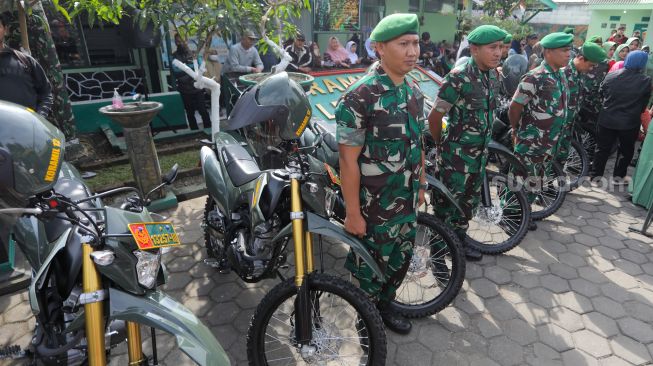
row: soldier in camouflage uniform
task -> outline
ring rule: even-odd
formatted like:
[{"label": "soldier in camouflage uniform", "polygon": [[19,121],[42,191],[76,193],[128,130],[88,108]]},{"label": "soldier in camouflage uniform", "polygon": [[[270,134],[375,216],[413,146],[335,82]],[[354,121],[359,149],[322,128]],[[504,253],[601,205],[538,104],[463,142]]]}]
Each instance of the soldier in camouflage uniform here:
[{"label": "soldier in camouflage uniform", "polygon": [[[579,115],[580,122],[594,130],[597,128],[596,124],[598,117],[598,115],[602,107],[602,102],[599,91],[600,86],[607,74],[609,69],[608,64],[608,60],[604,60],[596,65],[593,69],[586,73],[582,77],[582,93],[585,97],[580,106]],[[589,41],[602,46],[601,37],[594,36]],[[588,154],[593,155],[593,150]]]},{"label": "soldier in camouflage uniform", "polygon": [[[472,57],[466,62],[453,69],[445,78],[428,118],[430,131],[437,145],[442,141],[440,148],[439,178],[451,192],[459,205],[463,210],[464,216],[443,197],[436,197],[436,216],[452,227],[464,243],[469,221],[473,216],[473,211],[479,206],[481,186],[485,172],[488,144],[491,139],[492,127],[496,105],[496,97],[500,90],[500,83],[496,69],[501,59],[503,42],[507,35],[505,31],[495,26],[484,25],[474,29],[468,36]],[[468,260],[481,260],[482,254],[465,245],[465,252]],[[444,136],[440,140],[442,119],[446,113],[449,117]]]},{"label": "soldier in camouflage uniform", "polygon": [[573,123],[578,113],[585,96],[582,88],[583,80],[582,75],[593,69],[598,63],[603,62],[606,58],[606,52],[597,43],[587,42],[578,50],[577,56],[573,58],[563,70],[569,87],[569,93],[567,117],[566,122],[561,132],[561,135],[556,148],[553,154],[560,162],[564,163],[568,159],[571,144]]},{"label": "soldier in camouflage uniform", "polygon": [[345,265],[360,282],[360,286],[377,304],[384,322],[389,329],[404,334],[410,331],[411,323],[393,310],[390,305],[409,267],[416,233],[416,212],[418,201],[423,202],[425,183],[422,133],[423,129],[423,99],[418,87],[410,87],[404,76],[412,70],[419,54],[418,20],[415,14],[393,14],[383,19],[372,32],[371,39],[375,41],[381,61],[343,94],[336,108],[337,134],[343,192],[346,208],[345,230],[362,238],[365,245],[384,272],[384,279],[376,278],[367,264],[351,252]]},{"label": "soldier in camouflage uniform", "polygon": [[[540,43],[544,49],[544,60],[541,65],[527,73],[522,79],[513,97],[509,111],[509,118],[513,129],[514,153],[526,167],[531,178],[542,177],[552,167],[554,148],[557,144],[562,130],[567,120],[567,109],[569,97],[569,89],[566,78],[561,68],[568,64],[574,35],[559,32],[550,34],[543,38]],[[534,202],[536,196],[532,193],[527,195],[530,203]]]}]

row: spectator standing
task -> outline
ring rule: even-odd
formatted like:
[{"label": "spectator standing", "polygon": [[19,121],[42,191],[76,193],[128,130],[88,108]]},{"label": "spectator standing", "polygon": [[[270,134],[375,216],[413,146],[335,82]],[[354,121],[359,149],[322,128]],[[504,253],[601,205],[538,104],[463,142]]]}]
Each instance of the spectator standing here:
[{"label": "spectator standing", "polygon": [[375,51],[375,42],[370,39],[372,38],[368,38],[365,43],[365,49],[367,53],[367,60],[370,64],[376,61],[378,58]]},{"label": "spectator standing", "polygon": [[360,64],[360,58],[358,57],[357,50],[357,46],[356,42],[352,41],[348,41],[346,45],[346,51],[347,51],[350,63],[350,66],[352,66]]},{"label": "spectator standing", "polygon": [[429,32],[422,32],[422,38],[419,43],[420,49],[420,58],[423,62],[424,67],[430,68],[434,68],[436,64],[437,58],[441,55],[436,45],[432,40]]},{"label": "spectator standing", "polygon": [[629,49],[627,45],[623,44],[618,46],[613,54],[612,61],[609,65],[610,69],[608,70],[612,71],[616,64],[624,61],[626,57],[629,52]]},{"label": "spectator standing", "polygon": [[618,27],[617,32],[608,39],[608,41],[614,42],[618,45],[624,44],[626,42],[627,38],[624,33],[625,31],[625,26],[622,26]]},{"label": "spectator standing", "polygon": [[31,109],[44,117],[48,116],[51,110],[53,99],[51,89],[51,85],[43,69],[35,59],[28,55],[9,47],[4,41],[5,37],[9,32],[9,20],[8,16],[0,13],[0,99],[18,104]]},{"label": "spectator standing", "polygon": [[[183,102],[190,130],[196,130],[199,128],[195,116],[195,112],[198,111],[202,119],[204,128],[211,128],[211,123],[210,118],[205,106],[205,94],[203,89],[195,88],[194,84],[195,80],[189,75],[177,68],[173,64],[173,70],[177,85],[177,90],[180,94]],[[176,59],[193,68],[193,55],[186,42],[182,39],[180,35],[176,34],[174,39],[177,49],[171,56]]]},{"label": "spectator standing", "polygon": [[603,42],[603,46],[602,46],[606,53],[606,56],[608,60],[608,67],[610,68],[614,62],[613,57],[617,47],[616,43],[615,43],[611,41]]},{"label": "spectator standing", "polygon": [[292,57],[292,62],[288,66],[288,70],[291,71],[307,73],[311,71],[311,67],[313,62],[313,56],[311,50],[305,44],[305,36],[302,34],[298,34],[295,38],[293,43],[285,48],[286,52]]},{"label": "spectator standing", "polygon": [[617,159],[613,173],[614,177],[624,178],[627,173],[627,169],[633,156],[635,143],[638,136],[641,122],[640,117],[646,107],[651,95],[651,78],[644,74],[649,55],[642,51],[634,51],[629,53],[621,70],[608,74],[601,85],[600,92],[603,103],[603,107],[598,118],[597,145],[591,174],[593,178],[603,176],[606,164],[614,144],[618,139],[619,143]]},{"label": "spectator standing", "polygon": [[246,31],[241,38],[241,42],[232,46],[229,51],[229,55],[225,64],[224,71],[226,73],[258,73],[263,71],[264,65],[256,48],[253,47],[258,38],[252,31]]},{"label": "spectator standing", "polygon": [[533,48],[538,41],[539,38],[537,34],[531,34],[527,36],[526,41],[526,46],[524,47],[524,51],[528,60],[530,57],[533,52]]},{"label": "spectator standing", "polygon": [[631,37],[624,43],[627,47],[628,45],[629,52],[635,51],[639,49],[640,47],[640,42],[639,38],[633,37]]}]

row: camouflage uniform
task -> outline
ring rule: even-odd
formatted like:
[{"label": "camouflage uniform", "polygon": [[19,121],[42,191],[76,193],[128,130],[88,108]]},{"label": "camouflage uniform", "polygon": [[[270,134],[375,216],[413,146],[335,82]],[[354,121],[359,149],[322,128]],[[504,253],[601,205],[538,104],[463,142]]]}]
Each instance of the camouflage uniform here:
[{"label": "camouflage uniform", "polygon": [[563,71],[567,81],[569,90],[566,122],[563,128],[556,148],[552,155],[560,161],[563,162],[568,159],[571,144],[573,124],[582,103],[584,94],[582,89],[583,79],[582,75],[577,69],[572,58],[567,67],[564,68]]},{"label": "camouflage uniform", "polygon": [[588,72],[581,75],[582,80],[582,93],[585,97],[580,106],[581,113],[584,117],[586,123],[591,123],[592,127],[596,129],[596,122],[600,111],[602,107],[602,102],[599,91],[600,86],[608,72],[608,62],[607,60],[598,64]]},{"label": "camouflage uniform", "polygon": [[[517,132],[517,141],[513,151],[527,168],[530,177],[543,177],[545,172],[550,169],[553,158],[553,151],[558,142],[563,128],[567,120],[567,109],[569,94],[567,80],[562,70],[554,71],[544,60],[541,65],[532,70],[523,77],[513,97],[513,102],[523,105],[524,109]],[[533,202],[535,197],[533,194],[529,194],[529,203]]]},{"label": "camouflage uniform", "polygon": [[376,300],[385,301],[392,300],[408,269],[416,233],[416,212],[420,178],[422,171],[422,154],[423,148],[422,133],[424,125],[422,110],[423,98],[417,86],[411,88],[406,82],[397,87],[378,64],[351,87],[340,99],[335,112],[337,124],[337,139],[339,144],[364,147],[358,160],[361,175],[360,186],[360,198],[361,212],[367,224],[367,234],[364,239],[365,245],[384,272],[385,281],[374,278],[370,268],[352,252],[347,259],[346,266],[360,282],[360,287]]},{"label": "camouflage uniform", "polygon": [[433,108],[438,112],[448,115],[447,127],[442,139],[439,169],[439,178],[449,189],[464,212],[464,217],[460,215],[458,209],[441,196],[436,197],[436,216],[453,228],[460,237],[464,237],[468,227],[468,222],[479,203],[481,186],[485,171],[488,144],[491,139],[493,113],[496,107],[496,97],[500,91],[500,83],[495,70],[482,72],[471,57],[468,62],[453,69],[446,77],[439,91]]}]

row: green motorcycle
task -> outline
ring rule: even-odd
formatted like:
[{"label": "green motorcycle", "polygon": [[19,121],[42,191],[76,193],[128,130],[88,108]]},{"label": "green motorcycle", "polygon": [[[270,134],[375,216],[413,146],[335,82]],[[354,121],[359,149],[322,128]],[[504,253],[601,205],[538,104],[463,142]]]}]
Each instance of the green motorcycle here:
[{"label": "green motorcycle", "polygon": [[[75,169],[64,161],[64,135],[44,119],[20,106],[0,102],[0,115],[4,116],[0,128],[0,239],[11,238],[23,252],[32,269],[32,279],[29,289],[29,304],[36,320],[34,335],[29,350],[14,346],[1,351],[3,358],[24,358],[38,365],[70,365],[75,364],[106,365],[111,349],[127,339],[129,365],[157,364],[155,327],[177,337],[179,348],[198,364],[221,366],[230,364],[228,357],[209,329],[190,311],[157,288],[167,280],[161,259],[163,247],[179,245],[179,239],[170,222],[156,222],[146,208],[149,194],[142,198],[135,188],[120,188],[101,194],[92,194]],[[100,198],[110,194],[135,191],[137,195],[128,199],[120,208],[103,206]],[[150,327],[152,332],[152,357],[148,359],[143,353],[140,326]],[[177,170],[176,166],[150,194],[171,183],[176,178]]]},{"label": "green motorcycle", "polygon": [[[247,350],[250,365],[287,364],[323,364],[384,365],[386,357],[386,337],[380,315],[365,293],[350,282],[324,273],[322,236],[332,237],[351,247],[358,257],[370,265],[377,277],[383,278],[382,271],[360,241],[345,232],[341,226],[329,220],[325,208],[325,192],[319,186],[326,178],[323,164],[308,154],[309,148],[299,146],[299,139],[311,117],[311,107],[301,87],[283,73],[272,76],[252,88],[239,99],[231,114],[228,125],[232,131],[215,133],[210,147],[205,145],[200,152],[202,168],[209,195],[205,212],[205,223],[208,263],[222,271],[234,271],[243,281],[256,282],[277,276],[283,280],[268,293],[257,307],[248,331]],[[295,275],[285,280],[278,269],[285,263],[292,242]],[[258,161],[272,159],[277,168],[261,170]],[[244,132],[247,143],[237,138],[236,129]]]}]

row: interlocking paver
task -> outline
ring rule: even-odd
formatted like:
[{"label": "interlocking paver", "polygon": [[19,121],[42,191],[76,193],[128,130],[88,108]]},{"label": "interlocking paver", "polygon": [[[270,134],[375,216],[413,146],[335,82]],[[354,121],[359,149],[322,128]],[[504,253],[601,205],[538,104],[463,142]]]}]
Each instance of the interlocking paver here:
[{"label": "interlocking paver", "polygon": [[575,312],[567,308],[561,306],[557,306],[549,310],[550,320],[551,318],[551,323],[555,324],[570,332],[574,332],[584,328],[582,321],[581,316]]},{"label": "interlocking paver", "polygon": [[511,281],[511,276],[509,271],[500,267],[489,267],[484,272],[485,279],[486,278],[498,285],[506,284]]},{"label": "interlocking paver", "polygon": [[558,276],[554,274],[548,274],[541,277],[541,282],[542,286],[546,288],[555,293],[561,293],[569,290],[570,288],[569,283],[565,279]]},{"label": "interlocking paver", "polygon": [[645,346],[633,339],[619,334],[618,336],[610,340],[611,347],[615,355],[631,363],[638,365],[651,360],[651,356]]},{"label": "interlocking paver", "polygon": [[553,324],[545,324],[537,327],[537,330],[540,341],[551,347],[559,352],[563,352],[570,349],[574,348],[573,340],[570,333],[566,330],[557,325]]},{"label": "interlocking paver", "polygon": [[595,366],[600,365],[596,358],[580,350],[576,349],[572,349],[563,353],[562,356],[563,363],[566,365],[574,365]]},{"label": "interlocking paver", "polygon": [[498,285],[485,278],[480,278],[474,280],[470,282],[470,288],[479,296],[486,299],[493,297],[498,295]]},{"label": "interlocking paver", "polygon": [[508,366],[511,365],[520,365],[523,361],[523,348],[517,343],[505,336],[500,336],[490,340],[489,353],[490,358],[498,362],[499,364]]},{"label": "interlocking paver", "polygon": [[644,322],[630,317],[625,317],[627,318],[619,319],[617,322],[622,333],[642,343],[647,344],[653,342],[653,329],[650,324]]},{"label": "interlocking paver", "polygon": [[525,346],[534,342],[537,340],[537,333],[533,325],[529,324],[525,321],[520,319],[512,319],[504,323],[505,334],[511,339],[522,346]]},{"label": "interlocking paver", "polygon": [[602,337],[588,330],[582,330],[572,334],[573,341],[577,348],[596,358],[599,358],[607,356],[611,354],[611,351],[608,342]]}]

